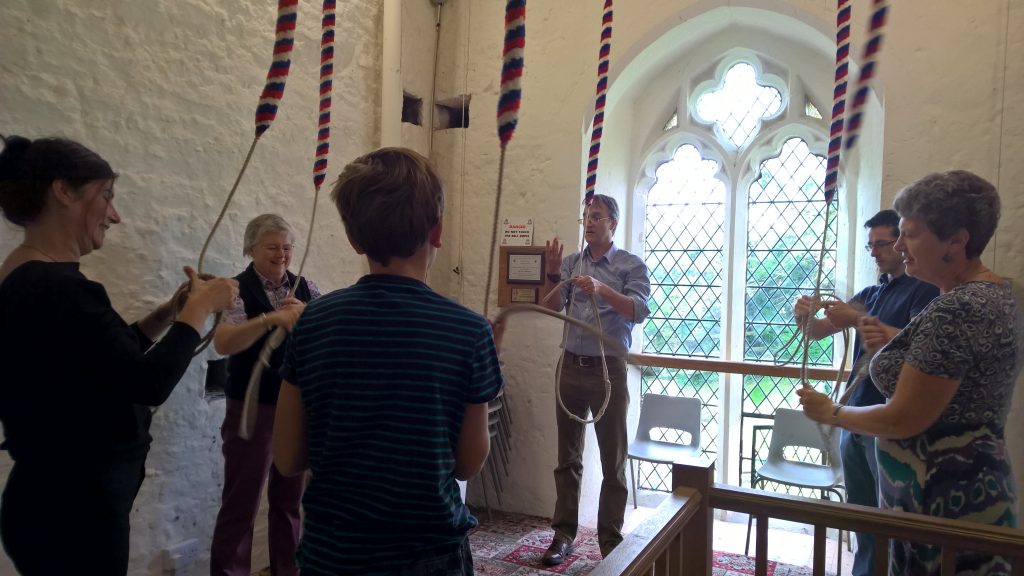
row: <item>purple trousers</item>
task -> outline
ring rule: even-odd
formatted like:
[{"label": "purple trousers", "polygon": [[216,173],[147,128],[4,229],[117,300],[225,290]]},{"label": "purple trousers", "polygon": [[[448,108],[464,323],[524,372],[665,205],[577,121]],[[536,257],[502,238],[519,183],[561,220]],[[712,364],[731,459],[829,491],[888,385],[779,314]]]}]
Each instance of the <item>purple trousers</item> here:
[{"label": "purple trousers", "polygon": [[271,464],[271,443],[276,406],[260,404],[256,427],[252,438],[246,441],[238,436],[243,402],[227,398],[227,411],[221,431],[225,464],[225,473],[221,507],[217,517],[211,549],[211,576],[250,576],[253,532],[263,487],[270,478],[267,490],[269,505],[269,549],[271,573],[275,576],[294,576],[299,573],[295,558],[300,529],[300,503],[305,484],[305,475],[289,478],[281,475]]}]

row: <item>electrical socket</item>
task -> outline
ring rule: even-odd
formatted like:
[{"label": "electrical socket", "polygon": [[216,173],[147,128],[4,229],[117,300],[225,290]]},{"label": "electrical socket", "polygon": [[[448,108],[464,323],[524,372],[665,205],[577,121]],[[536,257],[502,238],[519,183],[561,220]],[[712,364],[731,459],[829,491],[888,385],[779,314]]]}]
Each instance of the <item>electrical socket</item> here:
[{"label": "electrical socket", "polygon": [[192,569],[198,561],[200,553],[199,541],[196,539],[189,539],[168,548],[164,550],[163,567],[165,574],[173,574],[177,576],[184,576],[192,573]]}]

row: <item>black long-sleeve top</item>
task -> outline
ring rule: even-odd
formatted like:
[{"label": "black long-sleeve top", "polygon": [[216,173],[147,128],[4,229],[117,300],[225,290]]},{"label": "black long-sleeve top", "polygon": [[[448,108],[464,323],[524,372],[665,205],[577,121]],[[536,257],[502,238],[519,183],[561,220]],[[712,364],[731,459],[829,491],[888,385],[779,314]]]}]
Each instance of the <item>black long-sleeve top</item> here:
[{"label": "black long-sleeve top", "polygon": [[0,285],[0,421],[4,429],[4,447],[16,462],[66,466],[70,463],[97,465],[117,460],[145,457],[151,441],[149,407],[164,403],[185,371],[201,338],[191,326],[177,321],[155,346],[135,325],[129,326],[113,308],[103,286],[82,276],[77,263],[51,263],[32,261],[17,267]]}]

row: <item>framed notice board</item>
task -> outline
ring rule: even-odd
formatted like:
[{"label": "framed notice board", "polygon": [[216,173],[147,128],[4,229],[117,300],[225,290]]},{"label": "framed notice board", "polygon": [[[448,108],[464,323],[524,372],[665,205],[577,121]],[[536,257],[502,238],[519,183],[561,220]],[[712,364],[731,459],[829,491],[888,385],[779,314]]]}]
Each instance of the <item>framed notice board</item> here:
[{"label": "framed notice board", "polygon": [[499,293],[498,306],[506,306],[516,303],[538,303],[541,297],[545,282],[545,246],[501,246],[499,256],[499,278],[498,287]]}]

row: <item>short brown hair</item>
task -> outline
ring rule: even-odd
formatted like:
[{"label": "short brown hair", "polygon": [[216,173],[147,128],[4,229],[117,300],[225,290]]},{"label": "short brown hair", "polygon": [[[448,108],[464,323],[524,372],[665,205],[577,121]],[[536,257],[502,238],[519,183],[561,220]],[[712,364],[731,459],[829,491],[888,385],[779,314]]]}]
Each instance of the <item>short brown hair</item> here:
[{"label": "short brown hair", "polygon": [[609,217],[617,222],[619,218],[619,210],[617,202],[613,197],[602,194],[594,194],[593,198],[593,202],[601,203],[608,209]]},{"label": "short brown hair", "polygon": [[968,259],[979,257],[995,232],[1000,216],[1001,207],[999,195],[995,187],[983,178],[965,170],[955,170],[942,173],[933,173],[910,184],[900,191],[894,200],[893,207],[902,218],[920,219],[940,240],[946,240],[962,228],[970,235],[965,247],[965,254]]},{"label": "short brown hair", "polygon": [[349,237],[369,258],[386,266],[392,258],[409,258],[428,240],[431,231],[441,219],[444,208],[444,192],[438,175],[423,156],[407,148],[383,148],[358,158],[345,167],[334,187],[331,196],[336,205]]}]

